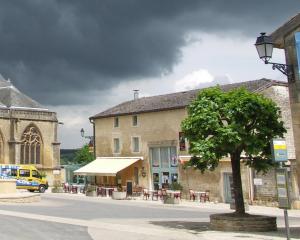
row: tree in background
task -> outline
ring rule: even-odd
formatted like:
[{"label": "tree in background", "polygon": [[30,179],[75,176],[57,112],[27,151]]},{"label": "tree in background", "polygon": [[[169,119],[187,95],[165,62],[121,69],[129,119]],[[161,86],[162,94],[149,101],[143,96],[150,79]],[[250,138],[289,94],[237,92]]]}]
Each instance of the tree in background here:
[{"label": "tree in background", "polygon": [[85,145],[80,149],[76,151],[75,155],[75,159],[74,159],[76,163],[81,164],[86,164],[94,160],[93,152],[92,154],[89,150],[89,145],[87,144]]},{"label": "tree in background", "polygon": [[219,87],[215,87],[206,89],[200,92],[197,98],[188,107],[188,116],[182,123],[182,129],[190,145],[190,151],[192,158],[187,164],[203,171],[208,170],[214,170],[218,165],[220,159],[229,156],[231,160],[236,214],[245,214],[244,201],[242,187],[240,167],[242,153],[244,163],[258,171],[266,172],[270,167],[274,166],[272,161],[270,143],[273,138],[278,137],[282,137],[286,131],[283,123],[280,119],[280,110],[273,101],[259,94],[250,92],[243,88],[236,89],[226,92],[222,91]]}]

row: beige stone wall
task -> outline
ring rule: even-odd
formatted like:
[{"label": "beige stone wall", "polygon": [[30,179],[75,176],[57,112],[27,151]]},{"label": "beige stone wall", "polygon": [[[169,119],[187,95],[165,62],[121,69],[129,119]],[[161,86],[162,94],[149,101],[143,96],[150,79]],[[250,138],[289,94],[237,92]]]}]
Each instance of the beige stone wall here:
[{"label": "beige stone wall", "polygon": [[287,87],[285,86],[273,86],[263,91],[263,95],[267,97],[272,99],[277,105],[280,109],[282,118],[284,125],[287,130],[287,132],[284,136],[284,137],[286,141],[288,152],[288,157],[290,160],[294,160],[296,158],[295,153],[295,148],[293,130],[290,105],[289,96],[289,91]]},{"label": "beige stone wall", "polygon": [[292,31],[284,37],[284,44],[286,59],[287,64],[292,65],[294,70],[295,76],[294,81],[289,83],[289,89],[291,109],[293,126],[293,130],[295,146],[296,156],[296,164],[295,162],[296,171],[293,171],[296,173],[295,179],[298,175],[298,179],[297,186],[298,192],[295,197],[299,199],[300,174],[300,82],[299,69],[295,44],[295,32],[300,32],[300,25],[298,22],[296,27],[295,25],[294,31]]},{"label": "beige stone wall", "polygon": [[[232,173],[231,164],[229,159],[227,160],[223,160],[219,162],[219,166],[213,171],[206,171],[203,173],[199,170],[192,168],[183,168],[182,165],[179,169],[180,178],[180,182],[184,188],[184,195],[188,200],[189,196],[189,189],[196,191],[203,191],[210,190],[210,201],[216,202],[225,202],[224,181],[224,173]],[[241,172],[243,191],[244,198],[245,200],[249,199],[249,170],[247,166],[241,165]]]},{"label": "beige stone wall", "polygon": [[10,120],[8,119],[0,119],[1,140],[2,146],[1,144],[0,162],[3,163],[10,163],[10,146],[8,143],[8,142],[10,138]]},{"label": "beige stone wall", "polygon": [[[99,157],[112,156],[116,157],[121,156],[142,156],[144,159],[141,166],[145,167],[147,174],[147,178],[140,177],[140,185],[147,187],[151,186],[150,178],[149,151],[150,146],[178,146],[178,141],[181,121],[186,117],[186,113],[185,109],[177,109],[179,110],[174,110],[159,112],[146,113],[138,114],[138,126],[132,126],[132,115],[122,116],[119,117],[119,127],[116,128],[113,126],[114,122],[114,117],[98,119],[95,120],[96,151],[96,156]],[[132,137],[140,137],[140,152],[135,154],[132,150]],[[120,154],[113,154],[113,138],[120,138]],[[177,149],[178,153],[186,156],[187,152],[181,152]]]}]

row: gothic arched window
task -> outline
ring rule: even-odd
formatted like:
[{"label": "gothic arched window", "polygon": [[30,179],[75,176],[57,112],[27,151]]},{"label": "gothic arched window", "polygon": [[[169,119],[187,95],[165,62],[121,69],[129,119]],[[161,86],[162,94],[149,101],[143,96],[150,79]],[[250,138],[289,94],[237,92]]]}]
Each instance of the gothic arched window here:
[{"label": "gothic arched window", "polygon": [[41,164],[41,147],[42,143],[40,134],[38,130],[34,126],[30,126],[28,127],[27,127],[22,136],[21,141],[21,155],[20,160],[21,164]]}]

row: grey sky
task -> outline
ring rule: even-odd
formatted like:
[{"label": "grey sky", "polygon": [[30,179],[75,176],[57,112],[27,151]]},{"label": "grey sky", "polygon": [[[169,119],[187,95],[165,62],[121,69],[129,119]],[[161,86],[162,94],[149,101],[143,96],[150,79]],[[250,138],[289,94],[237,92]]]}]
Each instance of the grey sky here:
[{"label": "grey sky", "polygon": [[[237,66],[237,55],[241,65],[246,66],[256,53],[253,44],[259,32],[273,30],[299,11],[299,1],[293,0],[286,1],[278,0],[271,1],[189,0],[91,0],[87,1],[77,0],[28,0],[24,1],[12,0],[2,0],[0,4],[0,73],[6,78],[10,78],[17,88],[39,102],[58,112],[65,123],[62,130],[62,140],[71,144],[63,143],[63,146],[74,146],[73,140],[80,126],[88,126],[88,117],[110,106],[128,98],[128,92],[135,87],[142,89],[145,84],[149,85],[144,91],[144,95],[179,90],[170,86],[174,80],[180,80],[192,72],[204,69],[214,76],[214,82],[221,82],[240,81],[248,80],[261,76],[246,72],[247,68]],[[68,121],[80,118],[75,125],[68,125]],[[263,66],[258,66],[255,71],[263,73]],[[230,47],[234,54],[227,51]],[[249,50],[242,48],[247,45]],[[196,51],[198,60],[195,56]]]}]

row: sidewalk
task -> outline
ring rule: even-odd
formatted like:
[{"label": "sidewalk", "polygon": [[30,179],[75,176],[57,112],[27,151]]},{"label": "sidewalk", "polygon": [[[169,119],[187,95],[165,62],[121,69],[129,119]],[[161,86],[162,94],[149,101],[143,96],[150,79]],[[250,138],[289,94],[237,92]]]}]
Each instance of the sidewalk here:
[{"label": "sidewalk", "polygon": [[[43,202],[30,204],[31,205],[38,205],[55,207],[55,204],[59,203],[58,199],[81,201],[97,203],[122,205],[129,206],[144,206],[155,209],[173,209],[177,211],[195,211],[199,212],[199,218],[185,218],[181,217],[175,218],[153,218],[150,216],[143,218],[112,218],[82,219],[44,215],[40,215],[32,213],[19,212],[15,212],[8,210],[1,210],[0,215],[20,217],[32,220],[36,220],[64,224],[70,224],[76,226],[86,227],[92,239],[97,240],[107,239],[112,240],[121,238],[133,240],[137,239],[150,240],[183,240],[196,240],[203,239],[212,240],[219,239],[223,240],[236,239],[259,239],[263,240],[280,239],[286,239],[283,218],[283,210],[271,207],[253,206],[249,207],[249,213],[253,214],[270,215],[279,217],[278,231],[274,232],[252,233],[211,231],[209,228],[209,218],[201,214],[201,212],[211,213],[231,212],[229,204],[219,203],[202,203],[182,200],[180,204],[174,205],[164,204],[160,201],[144,200],[140,198],[129,200],[114,200],[104,197],[87,197],[83,194],[55,193],[46,192],[47,201]],[[300,210],[289,210],[289,216],[294,223],[291,227],[291,233],[292,239],[300,239]]]},{"label": "sidewalk", "polygon": [[[159,206],[168,208],[187,208],[191,209],[194,208],[201,209],[214,210],[223,211],[221,210],[230,211],[234,211],[230,209],[230,204],[224,203],[205,202],[205,203],[197,201],[193,201],[182,199],[179,204],[165,204],[160,200],[150,200],[152,199],[145,200],[141,197],[133,197],[129,199],[125,200],[113,200],[112,198],[100,197],[87,197],[83,194],[79,193],[78,194],[64,193],[52,193],[48,191],[44,194],[55,196],[74,199],[79,198],[80,200],[93,201],[109,201],[116,204],[133,204],[144,205],[146,204],[152,206]],[[273,216],[283,217],[284,215],[283,210],[276,207],[270,207],[253,205],[249,205],[249,209],[248,213],[253,214],[259,214]],[[289,217],[293,217],[300,218],[300,210],[288,210]]]}]

